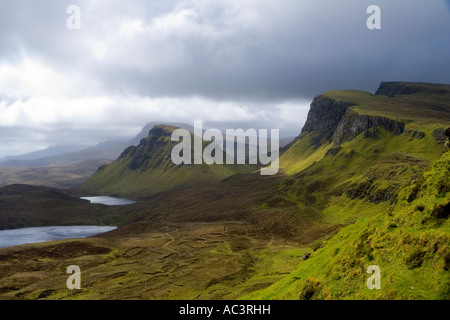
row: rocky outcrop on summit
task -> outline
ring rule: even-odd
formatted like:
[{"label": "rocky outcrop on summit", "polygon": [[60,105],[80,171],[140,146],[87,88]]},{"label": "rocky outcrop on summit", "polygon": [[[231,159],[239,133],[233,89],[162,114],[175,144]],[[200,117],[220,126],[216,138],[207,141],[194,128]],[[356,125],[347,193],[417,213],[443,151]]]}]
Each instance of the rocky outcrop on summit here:
[{"label": "rocky outcrop on summit", "polygon": [[128,168],[132,170],[146,170],[152,168],[165,167],[163,168],[175,167],[170,158],[170,148],[176,144],[170,141],[170,137],[175,127],[160,125],[151,129],[147,138],[141,140],[140,144],[137,146],[131,146],[124,150],[119,159],[129,159],[128,164]]},{"label": "rocky outcrop on summit", "polygon": [[352,140],[362,133],[368,132],[368,136],[374,133],[369,133],[369,129],[377,129],[381,127],[391,132],[395,135],[403,134],[405,125],[403,122],[396,121],[385,117],[375,116],[361,115],[349,108],[346,113],[338,125],[333,135],[333,142],[335,146],[340,145],[346,141]]}]

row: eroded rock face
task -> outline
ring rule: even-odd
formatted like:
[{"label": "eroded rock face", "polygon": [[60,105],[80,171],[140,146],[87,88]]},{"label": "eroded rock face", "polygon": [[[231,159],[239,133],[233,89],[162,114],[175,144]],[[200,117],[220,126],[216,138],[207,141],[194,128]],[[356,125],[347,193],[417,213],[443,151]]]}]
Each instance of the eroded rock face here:
[{"label": "eroded rock face", "polygon": [[336,101],[322,95],[317,95],[314,99],[311,105],[306,122],[302,130],[302,133],[316,132],[315,139],[310,143],[314,144],[318,144],[325,140],[331,139],[339,123],[347,111],[349,107],[353,105],[353,103]]},{"label": "eroded rock face", "polygon": [[378,129],[377,128],[381,127],[391,132],[395,135],[403,134],[405,126],[403,122],[396,121],[385,117],[376,116],[360,115],[356,112],[350,109],[349,109],[339,123],[333,135],[333,143],[337,146],[342,144],[343,142],[352,140],[362,133],[367,132],[372,128]]},{"label": "eroded rock face", "polygon": [[156,125],[154,128],[150,130],[148,138],[142,139],[138,146],[131,146],[124,150],[119,159],[130,159],[127,165],[130,170],[140,170],[144,171],[150,169],[171,167],[175,166],[170,159],[170,150],[175,144],[170,141],[171,131],[165,128]]},{"label": "eroded rock face", "polygon": [[352,105],[351,103],[343,102],[336,101],[321,95],[319,95],[314,98],[309,111],[307,120],[301,132],[310,132],[325,129],[329,129],[332,133],[337,126],[339,122],[345,114],[348,108]]},{"label": "eroded rock face", "polygon": [[404,133],[404,123],[390,119],[386,117],[362,115],[359,114],[351,108],[355,103],[338,101],[334,100],[322,95],[318,95],[314,99],[311,105],[306,122],[302,130],[302,134],[311,132],[315,133],[311,143],[314,145],[318,145],[325,141],[333,142],[335,146],[340,146],[343,142],[352,140],[362,133],[367,133],[367,137],[373,136],[378,128],[381,127],[397,135]]},{"label": "eroded rock face", "polygon": [[446,131],[444,129],[440,128],[433,130],[432,135],[437,142],[440,143],[444,143],[446,139]]},{"label": "eroded rock face", "polygon": [[445,147],[448,149],[450,149],[450,127],[446,129],[445,134],[445,135],[447,139],[445,143]]},{"label": "eroded rock face", "polygon": [[[314,99],[311,105],[306,122],[302,130],[302,134],[311,132],[315,133],[311,144],[318,145],[325,141],[333,141],[335,146],[340,146],[343,142],[352,140],[362,133],[367,133],[367,137],[373,136],[378,128],[381,127],[391,132],[396,135],[403,134],[405,125],[402,122],[379,116],[360,115],[350,107],[356,105],[351,102],[336,101],[323,95],[317,95]],[[383,91],[383,84],[379,90]],[[391,85],[384,88],[387,88],[392,89]]]}]

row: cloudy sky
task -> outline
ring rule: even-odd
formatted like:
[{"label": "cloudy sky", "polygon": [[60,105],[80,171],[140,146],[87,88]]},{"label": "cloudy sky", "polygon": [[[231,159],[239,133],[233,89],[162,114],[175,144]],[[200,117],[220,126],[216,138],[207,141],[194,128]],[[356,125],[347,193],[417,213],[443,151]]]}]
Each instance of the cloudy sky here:
[{"label": "cloudy sky", "polygon": [[[299,134],[306,117],[310,102],[315,95],[330,89],[356,89],[374,92],[381,81],[414,81],[450,83],[450,0],[415,1],[401,0],[168,0],[1,0],[0,5],[0,156],[23,153],[57,144],[75,143],[94,144],[100,141],[135,136],[146,123],[152,121],[192,122],[200,119],[209,127],[230,128],[279,128],[284,136]],[[366,25],[368,6],[374,4],[381,8],[381,30],[369,30]],[[67,20],[74,21],[66,9],[74,4],[80,8],[80,29],[68,29]]]}]

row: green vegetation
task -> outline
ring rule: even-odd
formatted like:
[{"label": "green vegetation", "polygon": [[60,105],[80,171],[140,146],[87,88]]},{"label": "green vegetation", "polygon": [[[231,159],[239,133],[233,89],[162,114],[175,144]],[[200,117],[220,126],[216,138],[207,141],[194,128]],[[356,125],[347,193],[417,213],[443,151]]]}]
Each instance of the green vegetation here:
[{"label": "green vegetation", "polygon": [[[291,274],[272,286],[243,297],[246,298],[269,299],[296,299],[300,298],[317,299],[450,299],[450,279],[448,274],[450,265],[450,224],[448,220],[450,199],[450,152],[447,152],[417,179],[414,184],[402,190],[397,201],[388,208],[375,211],[371,217],[359,219],[354,223],[340,230],[338,234],[325,243],[324,247],[315,251],[307,261],[301,262]],[[367,275],[366,270],[369,265],[377,265],[381,268],[382,290],[369,290],[366,286]]]},{"label": "green vegetation", "polygon": [[[280,157],[281,175],[262,176],[251,166],[175,166],[170,159],[172,126],[157,126],[139,146],[126,149],[118,160],[102,168],[80,188],[67,191],[73,196],[85,195],[86,191],[139,198],[138,204],[115,208],[91,206],[53,190],[0,189],[0,202],[10,209],[0,213],[16,224],[20,221],[39,223],[39,216],[31,216],[30,207],[43,213],[47,223],[58,216],[48,208],[55,205],[73,221],[89,215],[92,222],[119,225],[117,230],[93,238],[0,249],[0,294],[9,297],[40,299],[383,299],[450,299],[450,234],[449,230],[450,190],[450,152],[444,148],[445,130],[450,122],[449,86],[399,83],[381,84],[376,95],[350,90],[326,92],[313,102],[305,130]],[[84,272],[83,289],[75,292],[66,290],[64,266],[78,264]],[[381,290],[369,290],[365,284],[369,276],[366,271],[371,264],[381,268]],[[11,219],[10,211],[22,216],[23,220]]]}]

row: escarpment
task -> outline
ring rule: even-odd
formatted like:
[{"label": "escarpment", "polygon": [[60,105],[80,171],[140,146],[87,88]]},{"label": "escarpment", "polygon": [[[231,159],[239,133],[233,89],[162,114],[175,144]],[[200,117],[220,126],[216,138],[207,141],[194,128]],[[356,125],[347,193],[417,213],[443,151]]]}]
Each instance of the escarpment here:
[{"label": "escarpment", "polygon": [[354,103],[348,102],[336,101],[327,97],[322,95],[318,95],[314,99],[311,105],[306,122],[302,130],[302,134],[307,133],[314,132],[314,139],[310,142],[314,145],[317,145],[324,141],[330,140],[333,136],[336,129],[349,108]]},{"label": "escarpment", "polygon": [[[314,99],[311,105],[307,120],[302,130],[302,134],[307,133],[314,132],[314,136],[311,142],[314,145],[318,145],[324,142],[332,142],[337,146],[347,141],[352,140],[362,133],[366,132],[368,137],[380,127],[397,135],[404,133],[405,123],[385,117],[359,114],[356,108],[356,103],[344,101],[338,101],[323,95],[317,95]],[[371,129],[375,130],[369,131]]]},{"label": "escarpment", "polygon": [[405,124],[402,122],[390,119],[386,117],[376,116],[361,115],[349,108],[335,130],[332,138],[334,145],[338,146],[346,141],[352,140],[362,133],[366,133],[366,137],[371,137],[374,133],[367,130],[374,128],[375,130],[380,127],[397,135],[402,134],[404,131]]}]

